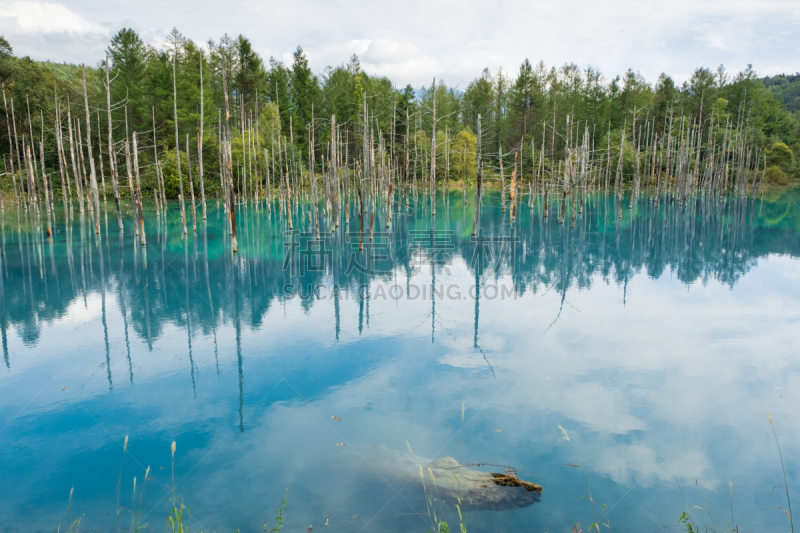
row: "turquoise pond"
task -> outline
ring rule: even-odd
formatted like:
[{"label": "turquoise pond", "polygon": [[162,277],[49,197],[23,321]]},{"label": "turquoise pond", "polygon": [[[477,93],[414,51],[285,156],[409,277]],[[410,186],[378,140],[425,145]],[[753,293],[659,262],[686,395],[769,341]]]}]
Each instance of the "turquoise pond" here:
[{"label": "turquoise pond", "polygon": [[0,256],[2,351],[0,366],[0,532],[65,531],[71,488],[70,520],[83,516],[82,531],[117,531],[117,484],[122,468],[120,498],[122,530],[131,520],[134,475],[140,497],[146,468],[151,467],[141,503],[142,519],[152,531],[165,531],[172,480],[171,443],[175,440],[174,485],[191,512],[188,531],[261,531],[274,523],[277,506],[289,487],[283,531],[301,531],[316,525],[343,532],[425,532],[432,528],[429,507],[458,531],[458,514],[451,502],[440,502],[432,483],[392,469],[393,458],[453,458],[487,473],[515,467],[520,478],[543,486],[541,498],[515,509],[464,508],[466,530],[568,532],[578,522],[585,532],[595,520],[589,489],[599,518],[614,531],[672,531],[687,508],[701,526],[734,522],[741,531],[789,531],[779,442],[791,495],[800,492],[800,190],[768,191],[763,198],[695,198],[682,207],[672,197],[624,199],[620,212],[611,195],[589,194],[574,218],[569,204],[564,224],[559,223],[555,195],[545,217],[541,198],[521,200],[514,220],[494,190],[484,196],[478,236],[471,237],[475,191],[439,192],[435,218],[427,195],[395,194],[390,227],[384,206],[375,206],[372,231],[360,232],[353,200],[332,232],[327,214],[317,235],[306,201],[294,208],[292,230],[276,203],[237,205],[238,254],[232,254],[226,214],[212,198],[207,217],[184,237],[177,202],[159,217],[153,203],[145,206],[146,247],[134,235],[130,207],[124,206],[124,233],[120,233],[112,200],[101,204],[100,236],[90,216],[54,205],[51,241],[44,235],[46,217],[8,205],[3,212]]}]

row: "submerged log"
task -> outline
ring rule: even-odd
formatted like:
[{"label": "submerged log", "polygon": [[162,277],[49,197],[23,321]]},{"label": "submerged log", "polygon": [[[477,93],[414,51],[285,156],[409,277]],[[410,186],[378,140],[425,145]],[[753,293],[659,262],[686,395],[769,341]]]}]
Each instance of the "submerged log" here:
[{"label": "submerged log", "polygon": [[461,508],[465,510],[507,510],[530,506],[539,501],[543,490],[541,486],[518,478],[512,470],[501,473],[493,473],[474,470],[461,464],[452,457],[439,458],[433,461],[408,454],[399,453],[384,447],[380,447],[374,450],[363,454],[363,459],[382,476],[395,478],[399,481],[418,484],[421,491],[424,477],[425,490],[435,498],[439,498],[454,505],[461,499]]}]

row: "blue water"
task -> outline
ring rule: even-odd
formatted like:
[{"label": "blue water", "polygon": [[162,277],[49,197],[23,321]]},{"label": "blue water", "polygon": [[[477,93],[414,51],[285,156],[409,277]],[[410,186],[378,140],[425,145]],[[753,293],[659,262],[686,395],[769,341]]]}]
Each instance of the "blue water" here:
[{"label": "blue water", "polygon": [[[146,205],[146,248],[134,237],[129,207],[120,235],[112,202],[102,208],[100,236],[90,217],[55,205],[52,241],[44,235],[46,216],[8,206],[2,215],[2,365],[0,369],[0,513],[3,532],[65,530],[71,488],[70,520],[83,516],[82,531],[116,531],[118,477],[122,528],[129,523],[134,475],[140,497],[146,466],[151,468],[141,501],[143,521],[155,532],[167,527],[165,503],[173,486],[170,444],[175,440],[174,485],[191,512],[189,531],[261,531],[264,520],[272,528],[277,506],[289,487],[284,531],[302,531],[328,521],[339,531],[424,532],[432,528],[422,485],[371,465],[379,454],[413,454],[514,466],[520,477],[544,486],[540,502],[515,510],[473,510],[463,513],[468,531],[570,531],[577,521],[586,532],[595,520],[589,490],[599,519],[617,531],[653,531],[674,525],[686,509],[700,525],[736,523],[742,531],[789,531],[782,468],[767,411],[772,414],[791,492],[800,488],[800,379],[798,349],[800,314],[800,193],[790,190],[755,199],[695,199],[684,207],[669,198],[622,203],[621,218],[610,195],[589,195],[573,219],[571,205],[561,225],[555,196],[546,218],[539,198],[530,209],[526,195],[513,218],[495,191],[485,196],[478,240],[472,238],[473,191],[439,194],[434,218],[426,196],[396,195],[389,229],[385,208],[375,207],[373,231],[359,235],[355,202],[334,232],[323,216],[318,238],[305,201],[295,212],[291,231],[276,202],[237,206],[238,254],[232,254],[226,215],[212,199],[206,220],[184,238],[177,203],[162,217]],[[456,530],[459,517],[451,505],[436,508]]]}]

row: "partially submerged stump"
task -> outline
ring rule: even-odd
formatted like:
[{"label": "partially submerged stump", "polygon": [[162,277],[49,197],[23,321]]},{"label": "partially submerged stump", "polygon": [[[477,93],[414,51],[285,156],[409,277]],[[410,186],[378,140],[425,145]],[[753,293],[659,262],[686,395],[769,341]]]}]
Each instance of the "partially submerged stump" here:
[{"label": "partially submerged stump", "polygon": [[440,499],[455,505],[460,497],[462,510],[505,510],[526,507],[539,501],[543,489],[539,485],[522,480],[512,473],[489,473],[471,469],[462,465],[452,457],[444,457],[432,461],[409,454],[402,454],[384,447],[363,454],[363,458],[374,471],[387,478],[394,478],[407,483],[416,483],[422,491],[423,475],[426,490],[431,497]]},{"label": "partially submerged stump", "polygon": [[[429,491],[452,503],[456,503],[460,495],[461,507],[465,509],[503,510],[529,506],[538,501],[543,490],[541,486],[520,479],[512,473],[489,473],[470,469],[462,466],[453,457],[443,457],[422,466],[424,470],[431,469],[436,482],[435,488],[428,487]],[[432,481],[428,474],[425,480],[426,484]]]}]

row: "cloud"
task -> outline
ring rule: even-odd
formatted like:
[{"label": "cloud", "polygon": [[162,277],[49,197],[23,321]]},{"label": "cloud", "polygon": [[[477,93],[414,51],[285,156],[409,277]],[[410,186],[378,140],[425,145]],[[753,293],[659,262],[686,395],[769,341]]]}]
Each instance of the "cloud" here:
[{"label": "cloud", "polygon": [[9,1],[0,0],[0,25],[3,29],[3,34],[10,42],[17,57],[30,56],[35,59],[94,64],[101,59],[111,35],[111,31],[108,26],[87,20],[83,15],[60,3],[15,0]]},{"label": "cloud", "polygon": [[652,448],[639,444],[610,447],[605,449],[599,457],[599,461],[611,477],[625,486],[638,481],[644,487],[652,487],[655,483],[670,484],[673,478],[679,478],[685,485],[696,480],[703,488],[714,489],[718,482],[715,478],[713,470],[708,457],[700,451],[689,449],[682,449],[680,454],[674,454],[665,458],[659,458],[659,454]]},{"label": "cloud", "polygon": [[400,13],[393,4],[356,0],[346,3],[305,0],[277,5],[247,0],[229,2],[184,0],[165,4],[156,0],[137,0],[136,5],[120,0],[88,0],[78,5],[34,1],[0,0],[0,26],[18,54],[36,58],[93,63],[101,59],[111,33],[125,26],[135,28],[150,44],[159,44],[164,30],[176,26],[196,43],[219,38],[222,33],[247,35],[265,59],[271,56],[289,61],[296,46],[303,45],[313,70],[321,74],[326,66],[343,64],[356,52],[369,73],[389,77],[397,85],[427,86],[433,77],[453,85],[475,79],[484,68],[514,74],[524,59],[559,66],[572,61],[579,66],[599,65],[608,80],[630,68],[640,71],[651,83],[664,71],[681,83],[700,65],[713,68],[723,62],[730,71],[738,71],[751,62],[760,75],[773,74],[796,67],[797,43],[795,38],[800,22],[800,3],[795,1],[711,0],[704,1],[572,0],[559,3],[508,1],[496,6],[475,0],[463,0],[456,9],[446,3],[410,0]]},{"label": "cloud", "polygon": [[4,14],[0,18],[6,26],[10,21],[18,32],[25,34],[32,35],[43,33],[57,33],[66,32],[72,35],[92,33],[107,35],[109,31],[105,27],[88,21],[82,16],[62,4],[49,2],[27,1],[10,1],[0,2],[0,10]]},{"label": "cloud", "polygon": [[371,40],[361,57],[362,67],[369,73],[382,76],[386,76],[392,79],[397,78],[406,79],[411,78],[418,79],[423,78],[428,73],[434,73],[441,70],[437,60],[429,55],[422,52],[415,44],[405,41],[381,39]]}]

